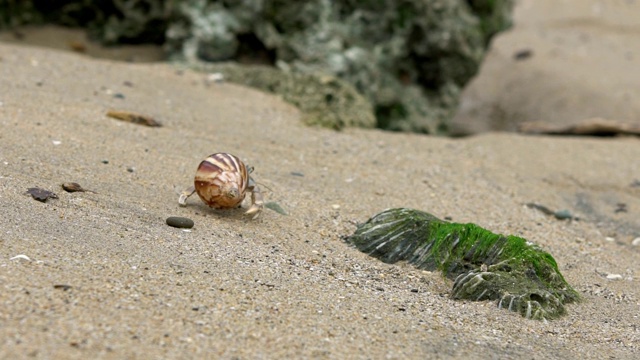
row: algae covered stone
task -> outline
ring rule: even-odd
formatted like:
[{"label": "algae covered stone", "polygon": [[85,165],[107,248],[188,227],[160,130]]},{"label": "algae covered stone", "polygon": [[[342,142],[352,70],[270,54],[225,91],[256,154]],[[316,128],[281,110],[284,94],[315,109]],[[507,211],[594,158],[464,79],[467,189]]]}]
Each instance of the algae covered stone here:
[{"label": "algae covered stone", "polygon": [[428,213],[413,209],[397,208],[383,211],[359,226],[353,235],[346,237],[346,241],[352,244],[360,250],[387,263],[406,261],[421,269],[442,271],[443,275],[454,281],[451,297],[455,299],[482,300],[496,300],[498,307],[520,313],[524,317],[534,319],[551,319],[559,317],[566,312],[564,304],[579,301],[579,294],[565,281],[553,257],[534,244],[520,237],[495,234],[472,223],[462,224],[443,221]]}]

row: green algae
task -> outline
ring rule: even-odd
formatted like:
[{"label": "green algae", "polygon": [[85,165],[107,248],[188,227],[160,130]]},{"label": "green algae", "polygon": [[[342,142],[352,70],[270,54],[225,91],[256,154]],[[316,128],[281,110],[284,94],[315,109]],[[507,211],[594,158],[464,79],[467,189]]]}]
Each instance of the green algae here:
[{"label": "green algae", "polygon": [[495,234],[472,223],[462,224],[443,221],[428,213],[413,209],[397,208],[383,211],[359,226],[353,235],[347,237],[346,241],[352,244],[360,250],[387,263],[406,261],[421,269],[442,271],[443,275],[454,281],[451,297],[455,299],[482,300],[496,300],[498,307],[520,313],[524,317],[534,319],[554,319],[566,313],[564,304],[580,301],[579,294],[565,281],[553,257],[536,245],[520,237]]}]

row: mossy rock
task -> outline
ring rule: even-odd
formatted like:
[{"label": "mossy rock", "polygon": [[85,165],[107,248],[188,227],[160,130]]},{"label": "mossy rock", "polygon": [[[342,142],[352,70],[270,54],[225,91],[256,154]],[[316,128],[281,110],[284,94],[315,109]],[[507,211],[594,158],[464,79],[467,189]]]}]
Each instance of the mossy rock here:
[{"label": "mossy rock", "polygon": [[398,208],[383,211],[359,226],[353,235],[346,237],[346,241],[362,251],[387,263],[406,261],[421,269],[442,271],[443,275],[454,281],[451,297],[455,299],[466,299],[475,301],[496,300],[498,308],[505,308],[531,319],[554,319],[566,313],[564,304],[580,301],[580,296],[565,280],[552,256],[537,246],[520,237],[495,234],[472,223],[464,224],[445,222],[428,213],[412,209]]},{"label": "mossy rock", "polygon": [[498,31],[508,27],[513,0],[447,0],[435,2],[420,0],[400,1],[340,0],[331,2],[320,0],[305,1],[276,0],[261,2],[255,6],[248,6],[241,2],[207,1],[195,1],[180,3],[175,12],[176,16],[167,32],[167,45],[173,55],[190,60],[197,59],[215,61],[246,58],[260,59],[289,72],[303,74],[324,74],[342,79],[350,84],[373,105],[377,127],[390,130],[412,131],[435,134],[446,134],[448,120],[453,114],[461,88],[476,72],[482,59],[490,37]]}]

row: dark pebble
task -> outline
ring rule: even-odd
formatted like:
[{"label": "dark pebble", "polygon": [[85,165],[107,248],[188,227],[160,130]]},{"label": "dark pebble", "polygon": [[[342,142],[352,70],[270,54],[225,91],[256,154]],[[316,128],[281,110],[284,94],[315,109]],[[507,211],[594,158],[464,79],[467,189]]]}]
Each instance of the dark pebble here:
[{"label": "dark pebble", "polygon": [[513,56],[514,60],[519,60],[517,61],[525,60],[533,56],[533,51],[530,49],[525,49],[515,52]]},{"label": "dark pebble", "polygon": [[178,228],[191,228],[195,225],[194,224],[193,220],[183,217],[170,217],[166,219],[166,221],[167,225]]},{"label": "dark pebble", "polygon": [[60,289],[64,291],[70,290],[72,287],[73,286],[62,284],[58,284],[53,286],[55,290],[56,289]]},{"label": "dark pebble", "polygon": [[28,188],[27,193],[31,195],[34,199],[41,202],[46,202],[49,198],[58,199],[58,196],[54,193],[50,191],[44,189],[38,188]]}]

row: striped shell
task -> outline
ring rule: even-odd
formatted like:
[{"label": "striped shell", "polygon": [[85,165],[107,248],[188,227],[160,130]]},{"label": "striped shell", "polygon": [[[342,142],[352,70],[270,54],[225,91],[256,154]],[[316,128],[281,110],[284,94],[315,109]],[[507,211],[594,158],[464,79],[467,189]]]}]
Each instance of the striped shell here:
[{"label": "striped shell", "polygon": [[249,178],[247,168],[243,162],[235,156],[227,153],[214,153],[200,163],[196,172],[194,183],[195,190],[202,201],[206,203],[210,207],[219,209],[236,207],[243,201],[247,189]]}]

